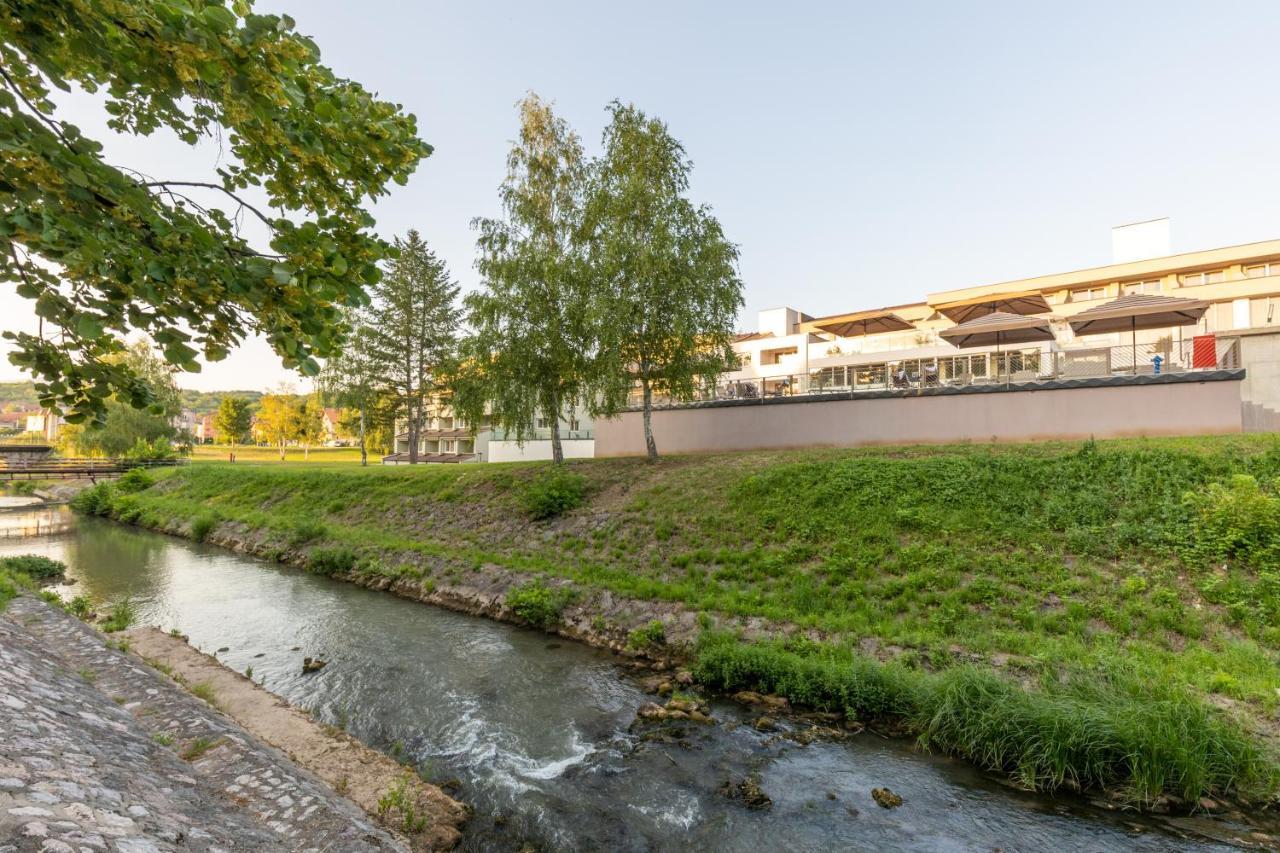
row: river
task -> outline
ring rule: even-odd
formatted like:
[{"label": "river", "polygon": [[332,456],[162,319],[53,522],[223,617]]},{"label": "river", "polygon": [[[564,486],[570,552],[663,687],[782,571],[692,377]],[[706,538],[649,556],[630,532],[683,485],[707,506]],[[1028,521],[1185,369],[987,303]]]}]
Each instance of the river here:
[{"label": "river", "polygon": [[[65,598],[81,593],[100,603],[132,598],[142,623],[176,630],[232,668],[252,671],[266,688],[370,744],[416,765],[437,782],[457,779],[456,795],[477,810],[465,831],[464,850],[516,850],[527,842],[542,850],[812,851],[817,850],[1141,850],[1206,849],[1180,836],[1188,832],[1229,839],[1240,828],[1205,819],[1158,820],[1094,807],[1081,798],[1049,798],[1016,791],[956,761],[921,753],[906,742],[864,733],[846,741],[802,745],[751,728],[751,710],[725,700],[712,703],[717,726],[688,725],[687,734],[666,741],[642,737],[649,728],[631,728],[637,707],[648,699],[622,661],[602,652],[536,632],[415,603],[209,546],[95,519],[75,519],[65,507],[17,507],[1,497],[0,532],[41,527],[40,535],[0,538],[0,554],[39,553],[67,562],[71,584],[57,589]],[[723,782],[753,773],[774,804],[754,812],[718,793]],[[897,810],[882,810],[869,796],[877,786],[888,786],[906,800]],[[303,655],[329,661],[321,673],[302,675]]]}]

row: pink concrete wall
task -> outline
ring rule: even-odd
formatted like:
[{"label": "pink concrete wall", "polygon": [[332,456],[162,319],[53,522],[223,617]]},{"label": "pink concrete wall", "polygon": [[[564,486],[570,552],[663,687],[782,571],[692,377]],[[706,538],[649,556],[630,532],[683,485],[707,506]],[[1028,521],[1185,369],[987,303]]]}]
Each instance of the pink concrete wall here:
[{"label": "pink concrete wall", "polygon": [[[1159,385],[1120,386],[972,394],[821,401],[708,408],[657,410],[652,415],[658,451],[672,453],[755,449],[884,444],[1009,441],[1238,433],[1243,430],[1239,379]],[[596,421],[596,457],[644,454],[641,412],[628,412],[615,419]]]}]

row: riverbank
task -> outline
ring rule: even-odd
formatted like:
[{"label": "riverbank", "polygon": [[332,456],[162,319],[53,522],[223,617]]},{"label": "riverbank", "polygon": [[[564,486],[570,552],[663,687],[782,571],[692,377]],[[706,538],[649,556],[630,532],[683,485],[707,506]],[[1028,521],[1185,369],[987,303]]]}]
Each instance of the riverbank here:
[{"label": "riverbank", "polygon": [[1265,802],[1275,793],[1276,595],[1269,584],[1274,558],[1266,543],[1277,500],[1268,485],[1280,469],[1280,453],[1272,436],[1063,445],[888,449],[675,458],[651,466],[635,460],[597,460],[568,466],[586,493],[583,504],[549,521],[530,522],[526,497],[543,476],[537,467],[507,466],[309,471],[209,465],[163,474],[153,483],[104,487],[83,508],[130,522],[202,539],[468,612],[529,622],[587,642],[667,657],[689,655],[703,678],[719,689],[764,689],[860,718],[882,716],[930,743],[1040,789],[1102,787],[1133,803],[1158,808],[1213,808],[1204,796]]},{"label": "riverbank", "polygon": [[198,698],[119,649],[85,624],[29,596],[20,596],[0,616],[0,836],[20,850],[65,851],[87,849],[155,850],[176,847],[198,851],[229,849],[306,850],[338,845],[352,851],[409,851],[409,842],[375,826],[357,807],[277,751],[266,746]]}]

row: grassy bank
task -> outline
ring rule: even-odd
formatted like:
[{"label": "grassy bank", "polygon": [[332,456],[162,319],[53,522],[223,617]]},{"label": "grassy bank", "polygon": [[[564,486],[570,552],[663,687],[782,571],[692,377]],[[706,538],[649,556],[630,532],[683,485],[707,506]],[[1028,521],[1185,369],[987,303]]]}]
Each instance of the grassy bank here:
[{"label": "grassy bank", "polygon": [[[234,453],[238,464],[251,463],[263,463],[282,464],[278,448],[273,447],[208,445],[201,444],[193,446],[191,457],[194,462],[228,462],[229,454]],[[325,463],[358,464],[360,459],[359,449],[352,447],[315,447],[308,451],[295,447],[287,447],[283,464],[318,464]],[[377,453],[370,453],[371,462],[376,463],[378,459]]]},{"label": "grassy bank", "polygon": [[[1273,749],[1280,706],[1280,444],[1273,436],[1069,444],[727,454],[662,460],[594,460],[570,464],[570,493],[583,492],[580,506],[538,522],[539,491],[572,507],[577,495],[547,487],[539,466],[433,466],[431,469],[201,466],[168,472],[83,502],[86,509],[154,527],[192,520],[197,539],[230,521],[262,533],[280,552],[314,555],[316,569],[335,574],[352,570],[449,586],[497,568],[533,578],[560,578],[553,609],[602,591],[677,605],[717,628],[697,651],[702,679],[720,688],[781,691],[801,703],[905,721],[933,746],[1013,774],[1030,787],[1124,787],[1139,802],[1163,792],[1267,796],[1276,789]],[[747,621],[809,629],[806,640],[765,646],[724,639]]]}]

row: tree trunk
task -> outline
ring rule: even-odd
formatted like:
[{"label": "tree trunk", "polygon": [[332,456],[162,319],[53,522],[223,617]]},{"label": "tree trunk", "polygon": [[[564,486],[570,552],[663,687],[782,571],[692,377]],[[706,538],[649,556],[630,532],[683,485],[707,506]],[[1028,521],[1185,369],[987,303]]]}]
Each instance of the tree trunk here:
[{"label": "tree trunk", "polygon": [[279,458],[281,462],[285,461],[285,443],[283,439],[281,439],[278,444],[279,454]]},{"label": "tree trunk", "polygon": [[560,400],[558,395],[553,395],[548,413],[550,422],[553,464],[558,465],[562,464],[564,460],[560,431]]},{"label": "tree trunk", "polygon": [[359,429],[359,446],[361,463],[362,467],[368,465],[367,457],[365,427],[365,412],[362,406],[360,410]]},{"label": "tree trunk", "polygon": [[406,406],[407,416],[407,432],[409,444],[409,461],[411,465],[417,464],[418,458],[418,447],[419,435],[412,397],[407,402]]},{"label": "tree trunk", "polygon": [[648,462],[655,462],[658,458],[658,453],[652,429],[651,417],[652,407],[652,390],[647,378],[642,378],[643,396],[643,409],[642,414],[645,442]]}]

